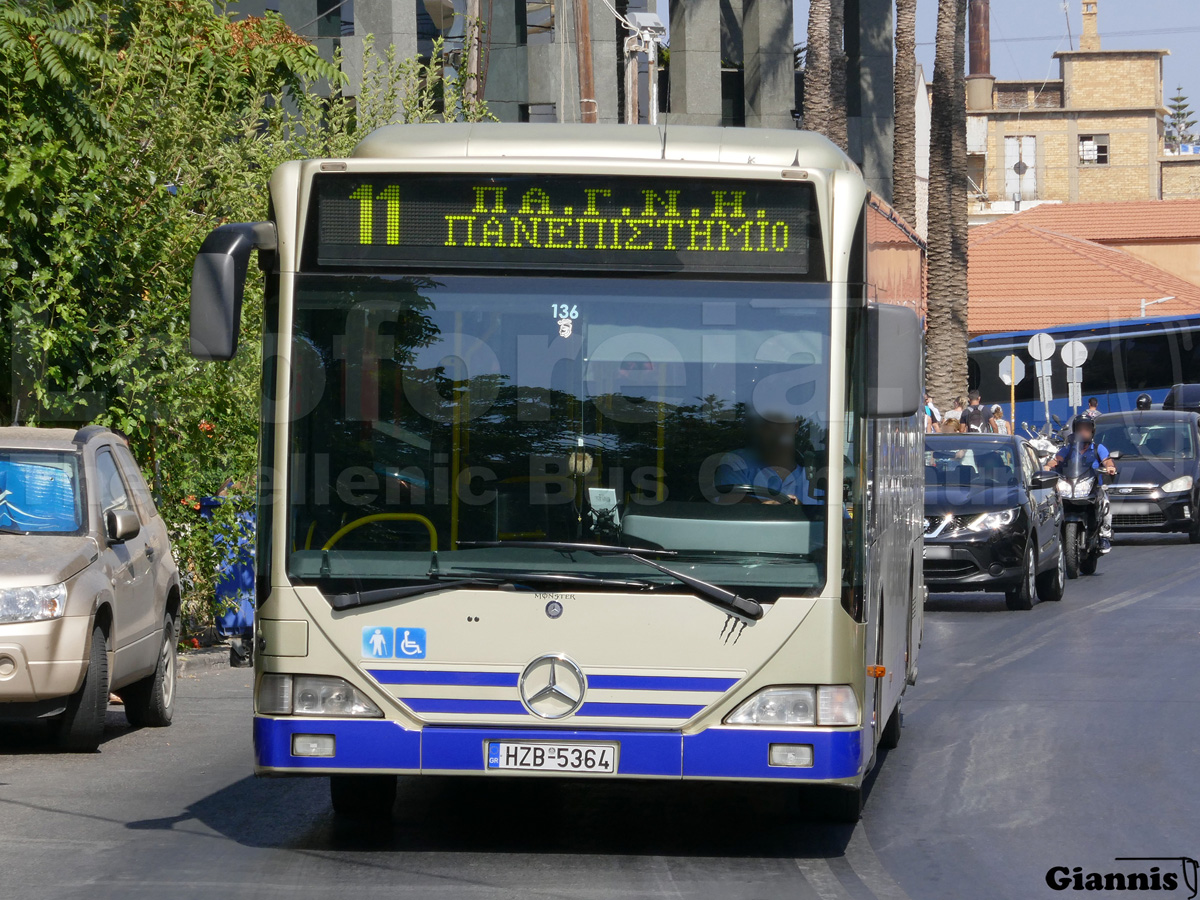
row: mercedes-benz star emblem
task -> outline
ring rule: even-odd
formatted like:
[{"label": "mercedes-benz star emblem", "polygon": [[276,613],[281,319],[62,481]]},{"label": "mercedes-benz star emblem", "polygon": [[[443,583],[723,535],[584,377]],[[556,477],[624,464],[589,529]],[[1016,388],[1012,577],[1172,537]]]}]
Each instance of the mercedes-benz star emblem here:
[{"label": "mercedes-benz star emblem", "polygon": [[586,677],[576,663],[563,654],[547,654],[532,661],[522,673],[519,684],[519,691],[522,704],[533,714],[546,719],[560,719],[575,713],[582,703],[587,689]]},{"label": "mercedes-benz star emblem", "polygon": [[563,607],[559,601],[555,600],[551,600],[547,604],[545,608],[546,615],[552,619],[557,619],[562,615]]}]

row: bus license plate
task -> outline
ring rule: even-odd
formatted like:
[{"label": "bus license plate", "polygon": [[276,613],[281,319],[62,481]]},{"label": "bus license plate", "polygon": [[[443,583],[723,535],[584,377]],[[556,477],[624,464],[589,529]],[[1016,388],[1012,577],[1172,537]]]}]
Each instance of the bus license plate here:
[{"label": "bus license plate", "polygon": [[616,772],[618,744],[563,744],[541,743],[489,742],[487,746],[487,769],[505,769],[612,774]]}]

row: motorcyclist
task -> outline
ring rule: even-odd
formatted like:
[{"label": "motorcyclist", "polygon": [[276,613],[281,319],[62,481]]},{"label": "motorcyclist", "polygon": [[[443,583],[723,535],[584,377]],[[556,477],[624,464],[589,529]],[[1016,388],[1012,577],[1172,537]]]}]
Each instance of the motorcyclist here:
[{"label": "motorcyclist", "polygon": [[[1103,472],[1111,476],[1116,475],[1116,466],[1107,449],[1104,445],[1094,441],[1095,427],[1094,421],[1081,415],[1073,419],[1072,432],[1072,440],[1063,447],[1048,464],[1049,469],[1058,469],[1070,459],[1072,453],[1078,452],[1082,454],[1084,463],[1097,472]],[[1106,492],[1102,481],[1100,481],[1100,502],[1101,508],[1100,547],[1103,554],[1111,551],[1112,524],[1112,515]]]}]

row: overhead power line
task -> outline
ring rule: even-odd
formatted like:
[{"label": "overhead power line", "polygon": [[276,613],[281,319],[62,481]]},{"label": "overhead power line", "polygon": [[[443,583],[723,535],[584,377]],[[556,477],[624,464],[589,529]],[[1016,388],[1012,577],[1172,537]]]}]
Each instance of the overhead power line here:
[{"label": "overhead power line", "polygon": [[[1106,31],[1102,33],[1102,38],[1119,37],[1130,37],[1200,33],[1200,26],[1193,26],[1168,29],[1151,29],[1116,31]],[[1031,36],[1007,38],[993,38],[992,43],[1058,42],[1062,40],[1063,34],[1051,35]],[[933,46],[934,42],[919,42],[919,46]]]}]

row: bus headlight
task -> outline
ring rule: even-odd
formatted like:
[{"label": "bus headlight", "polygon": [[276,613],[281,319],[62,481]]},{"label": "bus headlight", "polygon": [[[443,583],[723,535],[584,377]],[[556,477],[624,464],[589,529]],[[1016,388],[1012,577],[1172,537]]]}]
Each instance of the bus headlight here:
[{"label": "bus headlight", "polygon": [[816,724],[816,690],[812,687],[791,687],[787,688],[771,688],[760,691],[736,709],[726,720],[726,724],[741,725],[793,726]]},{"label": "bus headlight", "polygon": [[1193,478],[1189,475],[1185,475],[1168,482],[1162,486],[1162,490],[1166,493],[1175,493],[1189,491],[1193,485]]},{"label": "bus headlight", "polygon": [[859,709],[855,693],[849,685],[823,685],[768,688],[759,692],[739,706],[724,722],[731,725],[780,726],[853,726],[859,724]]},{"label": "bus headlight", "polygon": [[375,703],[345,680],[337,677],[267,673],[260,680],[257,698],[257,709],[260,714],[335,717],[382,717],[383,713]]}]

